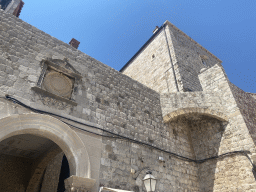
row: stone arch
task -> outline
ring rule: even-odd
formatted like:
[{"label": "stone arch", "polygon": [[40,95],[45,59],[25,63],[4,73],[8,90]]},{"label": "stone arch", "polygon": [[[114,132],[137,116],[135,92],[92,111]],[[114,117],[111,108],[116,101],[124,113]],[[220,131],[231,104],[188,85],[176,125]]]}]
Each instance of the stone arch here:
[{"label": "stone arch", "polygon": [[207,108],[202,108],[199,107],[195,108],[184,108],[178,109],[169,113],[163,118],[165,123],[172,121],[176,119],[181,116],[196,114],[198,114],[212,117],[217,119],[221,121],[228,122],[228,117],[224,114],[218,111]]},{"label": "stone arch", "polygon": [[0,142],[3,140],[16,135],[25,134],[31,134],[36,135],[47,138],[56,143],[61,149],[65,154],[69,162],[70,168],[70,175],[86,178],[91,178],[91,173],[90,162],[88,154],[86,149],[81,139],[69,126],[57,119],[47,115],[37,114],[22,114],[18,115],[14,115],[4,118],[0,120]]}]

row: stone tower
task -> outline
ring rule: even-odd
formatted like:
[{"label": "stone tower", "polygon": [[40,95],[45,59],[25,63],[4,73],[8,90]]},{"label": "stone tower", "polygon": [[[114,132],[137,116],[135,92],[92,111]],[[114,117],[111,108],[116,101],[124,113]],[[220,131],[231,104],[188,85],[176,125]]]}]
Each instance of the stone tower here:
[{"label": "stone tower", "polygon": [[131,59],[127,63],[120,71],[125,74],[145,85],[160,93],[164,93],[182,91],[203,91],[199,81],[198,76],[202,68],[207,68],[211,67],[217,63],[221,63],[221,60],[216,57],[168,21],[166,21],[160,28],[156,28],[153,35]]},{"label": "stone tower", "polygon": [[[250,179],[244,175],[244,167],[248,167],[251,157],[255,164],[256,123],[256,105],[255,94],[251,93],[247,93],[240,89],[230,82],[221,64],[222,61],[212,54],[168,21],[166,21],[161,27],[154,30],[152,36],[141,48],[127,63],[120,71],[124,74],[152,89],[160,94],[161,106],[163,121],[172,132],[175,141],[175,135],[184,134],[181,138],[186,138],[183,147],[188,143],[190,148],[183,148],[183,152],[187,151],[193,159],[199,160],[208,159],[208,162],[203,162],[198,164],[198,179],[197,188],[191,191],[247,191],[256,189],[255,183],[252,172],[248,169],[246,172],[250,174]],[[220,156],[242,150],[247,151],[250,155],[247,159],[238,155],[221,159]],[[243,135],[242,138],[238,135]]]}]

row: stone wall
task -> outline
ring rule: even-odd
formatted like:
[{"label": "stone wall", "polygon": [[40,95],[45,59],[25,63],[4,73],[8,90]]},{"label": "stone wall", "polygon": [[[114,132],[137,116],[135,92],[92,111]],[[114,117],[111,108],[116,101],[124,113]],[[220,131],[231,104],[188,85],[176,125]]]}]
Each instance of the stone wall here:
[{"label": "stone wall", "polygon": [[247,92],[247,94],[248,94],[256,100],[256,93],[251,93]]},{"label": "stone wall", "polygon": [[165,35],[165,29],[162,29],[146,47],[140,53],[133,61],[131,61],[129,65],[122,73],[141,83],[154,90],[160,93],[174,92],[178,90],[176,90],[175,80],[173,74],[168,48],[168,46]]},{"label": "stone wall", "polygon": [[256,137],[255,133],[256,129],[256,102],[252,95],[248,93],[245,92],[236,86],[234,84],[230,83],[230,87],[237,103],[238,108],[239,108],[247,127],[250,133],[252,138],[253,138],[254,142],[256,142]]},{"label": "stone wall", "polygon": [[[195,154],[197,160],[200,160],[213,157],[219,155],[219,149],[222,137],[225,130],[225,125],[220,121],[214,118],[202,115],[198,117],[192,117],[195,119],[188,119],[188,124],[191,136],[192,144]],[[216,160],[210,160],[206,162],[198,165],[199,169],[198,172],[200,191],[213,191],[216,169]]]},{"label": "stone wall", "polygon": [[[218,151],[218,155],[223,154],[231,151],[246,150],[250,151],[249,157],[252,158],[255,154],[255,145],[252,137],[253,135],[249,133],[250,130],[248,126],[246,126],[246,122],[243,117],[243,111],[241,110],[241,106],[237,101],[237,97],[234,93],[234,89],[230,83],[223,69],[220,65],[216,65],[199,74],[199,78],[201,83],[204,91],[212,90],[218,93],[219,97],[222,101],[222,111],[228,116],[228,121],[222,134],[222,135]],[[235,155],[233,156],[221,158],[215,161],[210,162],[205,162],[206,166],[216,167],[215,170],[215,174],[213,191],[252,191],[256,190],[255,179],[252,172],[252,166],[247,158],[243,155]],[[249,101],[243,101],[242,106],[246,108],[246,103]]]},{"label": "stone wall", "polygon": [[0,157],[0,191],[10,191],[25,192],[25,190],[28,184],[28,180],[30,176],[30,171],[31,165],[33,162],[31,159],[19,157],[16,157],[8,155],[1,154]]},{"label": "stone wall", "polygon": [[204,92],[182,92],[166,94],[162,94],[161,97],[162,114],[165,122],[167,122],[171,119],[175,118],[181,115],[189,114],[196,113],[194,114],[202,113],[207,114],[218,119],[226,120],[227,121],[228,119],[225,113],[226,113],[226,107],[225,109],[226,101],[222,100],[220,95],[219,94],[215,92],[206,91]]},{"label": "stone wall", "polygon": [[[204,92],[198,92],[161,94],[161,102],[164,119],[165,122],[177,121],[177,119],[183,119],[182,121],[187,123],[188,128],[191,139],[191,145],[193,149],[195,157],[198,160],[209,158],[233,151],[244,150],[250,151],[250,159],[255,155],[255,145],[253,141],[253,135],[249,131],[254,130],[253,123],[251,123],[252,127],[246,126],[246,119],[244,121],[243,113],[253,122],[251,115],[254,110],[249,106],[253,106],[253,100],[248,99],[244,101],[248,96],[244,92],[236,90],[239,93],[234,93],[234,89],[227,78],[225,73],[220,65],[214,65],[214,66],[202,72],[199,77]],[[226,191],[247,190],[245,191],[255,190],[255,179],[251,170],[252,166],[247,158],[242,154],[235,154],[237,155],[228,156],[221,158],[209,160],[198,165],[199,190],[204,191]],[[237,98],[240,101],[237,103]]]},{"label": "stone wall", "polygon": [[[97,126],[121,135],[156,146],[165,150],[170,150],[174,149],[174,142],[167,133],[169,128],[166,124],[162,123],[160,100],[159,94],[152,90],[72,47],[65,43],[58,40],[13,16],[5,14],[1,11],[0,14],[0,26],[1,30],[0,47],[1,52],[0,59],[0,89],[3,93],[8,94],[18,99],[28,105],[34,107],[84,122],[91,125]],[[128,144],[121,140],[108,141],[105,137],[102,141],[103,146],[101,158],[97,155],[93,155],[93,143],[86,146],[91,149],[90,157],[91,161],[98,160],[101,165],[100,169],[95,165],[100,172],[95,172],[91,177],[107,186],[112,186],[114,181],[114,185],[119,185],[124,189],[130,190],[130,187],[135,187],[137,191],[143,191],[142,186],[141,179],[146,173],[141,174],[137,185],[130,174],[130,169],[135,165],[139,170],[146,165],[151,167],[157,163],[159,156],[163,156],[166,160],[166,166],[170,169],[155,166],[151,169],[160,181],[158,185],[162,189],[169,190],[171,181],[176,191],[184,190],[193,191],[197,191],[196,174],[196,166],[190,163],[172,157],[159,151],[152,152],[152,149],[135,144]],[[41,73],[42,69],[41,63],[43,59],[64,59],[64,57],[68,58],[69,63],[79,72],[82,78],[75,86],[72,98],[77,105],[75,106],[69,104],[33,91],[31,88],[35,86]],[[108,145],[119,146],[115,149],[121,154],[108,154]],[[181,146],[178,152],[181,154],[191,156],[186,146]],[[77,131],[79,137],[83,140],[91,136],[81,131]],[[141,156],[142,153],[145,158],[147,163],[141,164],[136,162]],[[177,143],[187,143],[184,138],[177,138]],[[125,185],[122,184],[127,175],[129,180],[133,180]],[[125,147],[132,152],[124,154]],[[95,186],[92,191],[98,191],[99,186]],[[120,174],[114,174],[110,177],[111,172]],[[95,149],[102,149],[98,145]],[[166,170],[168,173],[168,178],[166,178]],[[87,129],[87,127],[82,127],[82,129]],[[120,175],[123,175],[122,179],[120,179]],[[125,168],[121,167],[126,164]]]},{"label": "stone wall", "polygon": [[[143,182],[142,180],[146,174],[146,170],[152,170],[152,173],[158,180],[156,188],[158,192],[165,191],[188,191],[192,192],[199,191],[198,176],[198,169],[195,163],[177,159],[176,157],[166,153],[140,145],[120,140],[102,139],[106,150],[103,150],[101,162],[101,167],[100,184],[114,188],[121,189],[131,190],[135,192],[140,192],[145,191]],[[171,145],[168,147],[170,151],[188,157],[193,157],[191,150],[191,146],[189,141],[188,130],[182,121],[177,122],[173,122],[168,129],[166,140],[170,138],[172,141]],[[159,161],[159,157],[164,157],[164,162]],[[131,169],[136,170],[135,174],[131,174]],[[138,175],[139,171],[144,168],[148,168],[144,170]],[[138,176],[136,180],[132,179]]]},{"label": "stone wall", "polygon": [[[247,128],[251,122],[246,120],[255,112],[249,106],[252,100],[248,100],[244,109],[235,101],[243,97],[247,99],[247,95],[231,86],[221,65],[213,65],[220,61],[168,23],[166,34],[171,54],[170,60],[163,31],[158,34],[152,42],[134,61],[140,61],[147,73],[141,71],[136,74],[141,83],[134,80],[105,65],[65,43],[58,40],[13,16],[0,10],[0,90],[5,94],[9,94],[30,106],[44,110],[104,129],[104,131],[97,131],[87,126],[80,126],[80,130],[72,128],[88,149],[89,158],[92,163],[92,178],[98,180],[92,191],[97,192],[99,186],[103,185],[107,187],[118,188],[140,192],[145,191],[142,181],[147,169],[151,169],[158,180],[157,191],[211,191],[226,192],[243,190],[247,191],[256,189],[255,180],[252,173],[250,163],[244,155],[229,156],[215,160],[210,160],[198,165],[193,162],[185,161],[163,150],[175,153],[191,159],[200,159],[238,150],[247,150],[251,152],[250,156],[256,154],[255,145]],[[78,72],[81,77],[74,85],[72,96],[68,101],[33,91],[43,70],[42,60],[60,59],[67,62]],[[164,72],[171,69],[173,61],[179,89],[188,88],[199,92],[176,93],[176,83],[170,73],[169,79]],[[15,104],[10,105],[3,102],[2,109],[9,109],[0,113],[1,117],[19,113],[28,113],[17,108]],[[207,64],[209,68],[199,74],[200,69],[204,67],[200,61],[197,52],[208,57]],[[105,131],[109,131],[135,140],[137,143],[124,139],[113,137]],[[83,129],[106,135],[102,137],[84,132]],[[131,64],[134,68],[133,72],[139,70],[138,66]],[[142,168],[143,169],[136,180],[134,179]],[[159,67],[158,62],[162,62],[164,67]],[[153,76],[158,77],[153,81],[149,79]],[[159,161],[159,157],[163,157],[165,161]],[[135,174],[131,174],[131,169],[135,169]],[[249,117],[244,115],[250,110]],[[144,85],[150,86],[156,90],[150,89]],[[148,68],[149,61],[152,68]],[[164,94],[160,97],[159,92]],[[165,90],[169,88],[169,93]],[[156,55],[153,59],[152,54]]]},{"label": "stone wall", "polygon": [[58,186],[60,174],[62,162],[63,157],[64,153],[62,152],[52,159],[51,161],[47,166],[45,170],[44,177],[43,175],[42,185],[40,191],[43,192],[56,192],[58,188]]}]

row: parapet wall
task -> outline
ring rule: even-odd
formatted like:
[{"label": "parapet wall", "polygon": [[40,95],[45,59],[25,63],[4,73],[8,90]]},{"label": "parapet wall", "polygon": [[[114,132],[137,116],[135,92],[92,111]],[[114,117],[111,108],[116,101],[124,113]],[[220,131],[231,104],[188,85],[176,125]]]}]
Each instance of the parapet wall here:
[{"label": "parapet wall", "polygon": [[222,106],[225,106],[225,102],[221,99],[219,94],[214,92],[184,92],[186,93],[178,92],[180,93],[175,93],[165,94],[161,95],[161,99],[162,111],[165,123],[176,118],[179,116],[189,114],[187,115],[198,114],[203,114],[214,117],[223,121],[228,121],[228,117],[225,115],[226,111],[224,107]]}]

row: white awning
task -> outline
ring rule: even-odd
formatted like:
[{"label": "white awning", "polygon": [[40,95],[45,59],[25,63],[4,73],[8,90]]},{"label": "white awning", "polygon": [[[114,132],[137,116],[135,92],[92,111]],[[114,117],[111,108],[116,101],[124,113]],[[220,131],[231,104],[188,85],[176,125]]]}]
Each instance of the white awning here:
[{"label": "white awning", "polygon": [[114,192],[132,192],[134,191],[130,191],[118,189],[109,188],[105,187],[101,187],[99,192],[102,192],[104,190]]}]

